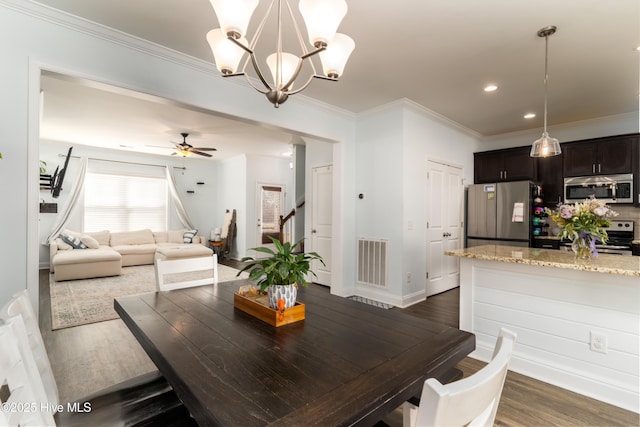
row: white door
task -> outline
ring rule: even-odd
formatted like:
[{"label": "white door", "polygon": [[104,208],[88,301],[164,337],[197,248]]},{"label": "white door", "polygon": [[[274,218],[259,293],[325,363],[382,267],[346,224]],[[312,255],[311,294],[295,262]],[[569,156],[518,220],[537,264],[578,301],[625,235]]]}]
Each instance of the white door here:
[{"label": "white door", "polygon": [[317,252],[323,259],[325,265],[317,261],[313,261],[312,266],[312,270],[318,276],[311,279],[316,283],[328,286],[331,286],[331,263],[332,223],[332,165],[317,167],[312,168],[312,187],[311,250]]},{"label": "white door", "polygon": [[[256,247],[262,246],[271,248],[273,251],[275,248],[269,237],[279,238],[280,215],[282,215],[285,199],[285,186],[274,184],[263,184],[259,183],[257,186],[257,196],[256,211],[257,224]],[[251,256],[263,258],[269,255],[259,252],[254,252]]]},{"label": "white door", "polygon": [[463,214],[463,177],[461,168],[456,167],[428,160],[427,169],[427,277],[426,292],[428,297],[459,286],[459,259],[456,257],[444,256],[445,251],[458,249],[462,247]]}]

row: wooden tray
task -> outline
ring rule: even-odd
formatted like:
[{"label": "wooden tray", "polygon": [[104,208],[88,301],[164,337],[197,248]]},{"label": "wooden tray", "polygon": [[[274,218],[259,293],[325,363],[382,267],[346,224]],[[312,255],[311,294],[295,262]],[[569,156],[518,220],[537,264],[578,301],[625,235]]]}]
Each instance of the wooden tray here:
[{"label": "wooden tray", "polygon": [[276,310],[269,307],[266,295],[241,295],[234,293],[234,307],[263,321],[273,326],[278,327],[305,319],[305,305],[297,301],[294,306],[284,310],[284,313],[280,313]]}]

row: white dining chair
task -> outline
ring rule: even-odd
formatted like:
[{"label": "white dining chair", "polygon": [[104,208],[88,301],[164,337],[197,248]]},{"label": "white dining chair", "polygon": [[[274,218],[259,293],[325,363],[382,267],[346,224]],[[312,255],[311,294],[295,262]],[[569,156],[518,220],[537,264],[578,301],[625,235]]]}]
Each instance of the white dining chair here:
[{"label": "white dining chair", "polygon": [[22,318],[28,339],[28,344],[34,359],[47,396],[47,401],[56,406],[59,402],[59,395],[57,385],[50,363],[38,324],[37,318],[31,304],[27,291],[25,290],[15,294],[11,300],[7,304],[0,308],[0,319],[8,319],[20,315]]},{"label": "white dining chair", "polygon": [[170,260],[155,259],[156,284],[159,291],[166,291],[190,287],[214,284],[218,284],[218,269],[217,254],[211,256],[194,258],[168,259]]},{"label": "white dining chair", "polygon": [[404,403],[403,425],[414,427],[441,426],[478,426],[489,427],[493,426],[507,373],[510,360],[517,334],[503,327],[499,334],[494,351],[492,360],[483,368],[469,377],[444,385],[432,377],[425,381],[419,403],[417,407],[408,402]]},{"label": "white dining chair", "polygon": [[55,426],[53,415],[53,407],[46,405],[46,394],[42,383],[38,375],[34,375],[36,364],[30,351],[23,351],[28,348],[26,331],[21,316],[15,316],[6,321],[0,319],[0,385],[3,385],[2,398],[2,404],[0,404],[0,425],[9,427],[48,426]]},{"label": "white dining chair", "polygon": [[[33,310],[26,292],[19,292],[0,311],[0,322],[12,329],[12,333],[18,337],[9,338],[6,342],[0,338],[0,359],[5,358],[12,360],[16,351],[21,354],[26,378],[19,383],[29,384],[31,388],[14,396],[24,401],[23,393],[27,393],[28,402],[36,405],[28,407],[41,413],[32,417],[37,421],[32,423],[30,418],[24,419],[18,416],[18,423],[12,424],[17,415],[6,414],[6,421],[0,417],[0,426],[52,425],[77,427],[90,425],[111,426],[139,425],[168,426],[194,426],[195,422],[164,377],[157,371],[141,375],[117,384],[74,402],[58,403],[57,386]],[[51,390],[45,390],[43,377],[49,377],[55,390],[55,402],[49,394]],[[48,368],[43,375],[36,362],[34,354],[45,361]],[[47,409],[55,407],[62,404],[63,411],[54,413]],[[84,409],[91,408],[85,412],[69,410],[69,408]],[[7,380],[0,375],[0,385]]]}]

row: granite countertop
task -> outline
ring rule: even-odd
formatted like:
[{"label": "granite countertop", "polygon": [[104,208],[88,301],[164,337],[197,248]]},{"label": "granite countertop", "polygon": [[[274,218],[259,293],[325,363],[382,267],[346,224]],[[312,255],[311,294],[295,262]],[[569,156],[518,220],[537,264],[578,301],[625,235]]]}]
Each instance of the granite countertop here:
[{"label": "granite countertop", "polygon": [[640,277],[640,257],[634,256],[624,256],[608,254],[599,254],[596,258],[586,261],[575,259],[573,252],[533,248],[491,245],[484,245],[476,247],[461,249],[453,251],[446,251],[445,255],[492,261],[558,268]]},{"label": "granite countertop", "polygon": [[640,240],[634,240],[633,239],[632,244],[636,245],[640,245]]}]

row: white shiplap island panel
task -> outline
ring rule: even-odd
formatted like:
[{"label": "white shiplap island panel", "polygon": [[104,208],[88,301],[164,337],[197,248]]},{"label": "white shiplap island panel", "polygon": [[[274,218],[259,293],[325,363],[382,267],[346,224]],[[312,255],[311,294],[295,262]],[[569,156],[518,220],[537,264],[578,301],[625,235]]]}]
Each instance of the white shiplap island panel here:
[{"label": "white shiplap island panel", "polygon": [[[448,252],[447,255],[460,257],[460,329],[472,332],[477,336],[477,349],[471,356],[485,361],[489,360],[500,327],[508,327],[519,333],[510,369],[528,376],[640,413],[640,258],[603,254],[590,262],[576,261],[570,252],[541,249],[488,245]],[[599,334],[606,339],[606,353],[590,350],[591,334]]]}]

